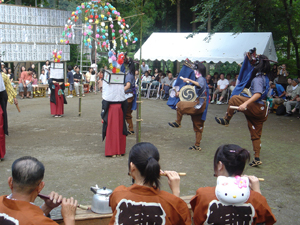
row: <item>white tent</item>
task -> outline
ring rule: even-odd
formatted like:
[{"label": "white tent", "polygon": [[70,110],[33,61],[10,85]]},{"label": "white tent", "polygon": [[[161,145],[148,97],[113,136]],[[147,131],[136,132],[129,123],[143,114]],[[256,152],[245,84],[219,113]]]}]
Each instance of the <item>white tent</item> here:
[{"label": "white tent", "polygon": [[[230,63],[235,62],[239,63],[244,61],[244,53],[254,47],[257,49],[257,54],[265,54],[269,59],[277,61],[277,57],[271,32],[259,32],[257,33],[214,33],[209,40],[209,33],[200,33],[191,38],[186,39],[190,33],[152,33],[142,47],[142,59],[154,61],[155,60],[169,60],[173,61],[177,60],[181,61],[187,58],[193,61],[220,62],[224,62],[228,61]],[[140,50],[138,50],[134,56],[135,59],[140,59]]]}]

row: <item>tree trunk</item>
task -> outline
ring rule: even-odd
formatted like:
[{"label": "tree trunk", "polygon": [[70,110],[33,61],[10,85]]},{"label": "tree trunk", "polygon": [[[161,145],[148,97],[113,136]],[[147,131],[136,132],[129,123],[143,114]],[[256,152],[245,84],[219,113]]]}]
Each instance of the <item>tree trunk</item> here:
[{"label": "tree trunk", "polygon": [[22,0],[16,0],[15,3],[15,5],[22,5]]},{"label": "tree trunk", "polygon": [[[193,23],[192,26],[192,31],[195,32],[196,28],[196,23]],[[193,21],[197,20],[196,19],[196,14],[197,13],[193,12]],[[193,6],[196,6],[197,2],[196,4],[196,0],[193,0]]]},{"label": "tree trunk", "polygon": [[180,32],[180,0],[177,0],[177,32]]},{"label": "tree trunk", "polygon": [[258,32],[259,21],[258,23],[259,19],[258,21],[259,13],[259,1],[256,1],[255,8],[255,12],[254,13],[255,19],[254,17],[255,21],[254,28],[254,32]]},{"label": "tree trunk", "polygon": [[[284,8],[286,12],[286,20],[288,28],[288,34],[291,39],[291,42],[293,43],[295,50],[296,56],[297,74],[299,78],[300,76],[300,60],[299,55],[298,44],[296,39],[293,35],[293,32],[291,26],[291,13],[289,11],[288,7],[287,0],[282,0],[284,5]],[[292,1],[290,1],[290,8],[292,8]]]},{"label": "tree trunk", "polygon": [[[180,32],[180,0],[177,0],[177,32]],[[180,63],[181,62],[177,61],[176,73],[179,73],[180,69]]]},{"label": "tree trunk", "polygon": [[287,59],[290,59],[291,42],[290,37],[288,34],[287,47]]},{"label": "tree trunk", "polygon": [[207,31],[209,34],[211,31],[211,13],[209,12],[208,14],[208,18]]}]

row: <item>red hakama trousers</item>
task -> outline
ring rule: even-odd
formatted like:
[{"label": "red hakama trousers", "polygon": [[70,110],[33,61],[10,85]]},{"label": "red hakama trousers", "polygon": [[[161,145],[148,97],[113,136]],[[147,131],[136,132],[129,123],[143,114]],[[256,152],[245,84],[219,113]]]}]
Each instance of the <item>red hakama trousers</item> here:
[{"label": "red hakama trousers", "polygon": [[108,118],[106,135],[105,148],[105,156],[121,155],[125,154],[126,146],[126,135],[123,134],[123,113],[122,109],[121,104],[110,104],[108,114]]},{"label": "red hakama trousers", "polygon": [[6,152],[5,143],[5,139],[4,126],[3,128],[4,124],[4,120],[3,118],[4,114],[1,105],[0,108],[0,159],[4,158]]},{"label": "red hakama trousers", "polygon": [[50,102],[50,105],[51,115],[63,115],[64,113],[64,99],[63,95],[58,95],[58,92],[60,88],[60,85],[56,83],[54,84],[55,86],[55,90],[51,90],[51,91],[55,91],[55,96],[56,104],[55,104],[52,102]]}]

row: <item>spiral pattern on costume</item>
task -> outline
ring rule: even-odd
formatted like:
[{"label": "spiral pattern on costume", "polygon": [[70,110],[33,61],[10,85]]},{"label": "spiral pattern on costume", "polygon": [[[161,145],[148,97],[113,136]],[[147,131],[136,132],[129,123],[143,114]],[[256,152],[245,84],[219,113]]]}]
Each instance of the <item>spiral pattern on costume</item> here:
[{"label": "spiral pattern on costume", "polygon": [[195,97],[195,93],[193,89],[192,88],[188,88],[184,90],[183,89],[182,96],[186,101],[192,101]]}]

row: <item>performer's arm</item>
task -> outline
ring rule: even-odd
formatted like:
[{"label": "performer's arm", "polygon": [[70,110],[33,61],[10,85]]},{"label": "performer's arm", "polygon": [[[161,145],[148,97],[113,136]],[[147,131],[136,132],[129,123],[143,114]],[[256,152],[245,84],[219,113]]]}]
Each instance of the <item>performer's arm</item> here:
[{"label": "performer's arm", "polygon": [[130,88],[131,84],[130,82],[127,82],[125,88],[124,86],[124,91],[126,91]]},{"label": "performer's arm", "polygon": [[261,96],[261,93],[255,93],[254,95],[241,105],[239,106],[238,110],[240,111],[244,111],[247,107],[247,105],[258,100]]},{"label": "performer's arm", "polygon": [[200,87],[199,83],[198,82],[187,78],[185,78],[181,79],[185,82],[187,82],[187,81],[195,85],[196,86]]}]

